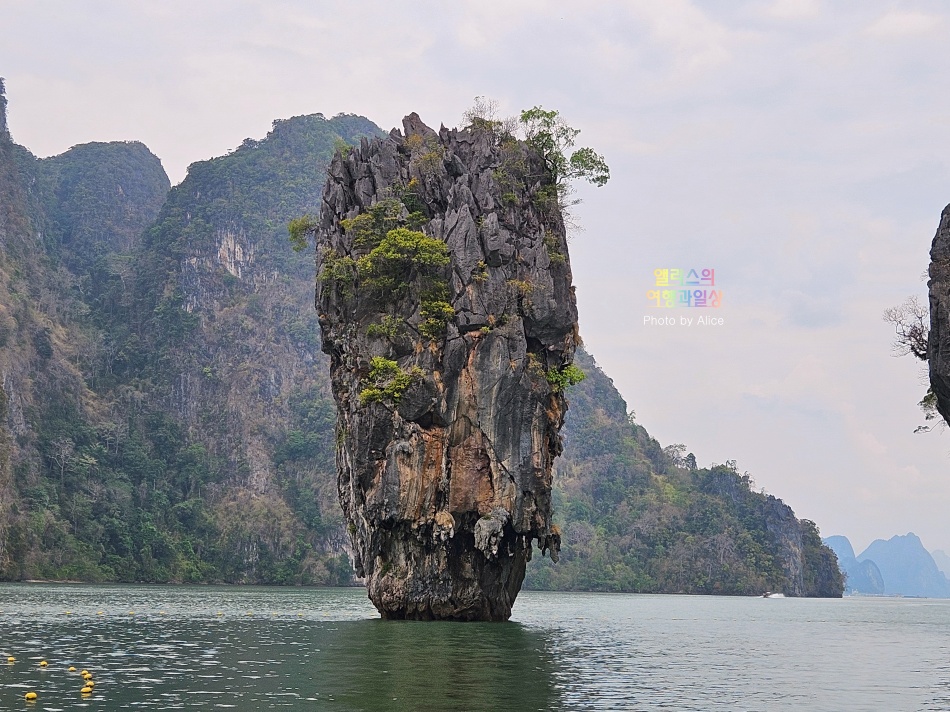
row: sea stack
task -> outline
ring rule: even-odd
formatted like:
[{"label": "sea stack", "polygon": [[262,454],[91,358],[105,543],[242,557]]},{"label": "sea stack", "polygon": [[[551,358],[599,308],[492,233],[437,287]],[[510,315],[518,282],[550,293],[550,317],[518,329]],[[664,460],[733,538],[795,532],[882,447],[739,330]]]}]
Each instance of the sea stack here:
[{"label": "sea stack", "polygon": [[579,375],[571,364],[578,339],[576,303],[555,179],[538,153],[491,121],[478,121],[466,129],[433,131],[413,113],[403,120],[403,130],[338,153],[330,165],[318,224],[316,305],[322,332],[322,349],[330,355],[333,392],[338,409],[337,454],[339,495],[352,540],[357,573],[365,578],[369,597],[385,619],[507,620],[523,579],[534,544],[556,559],[561,538],[551,519],[552,463],[561,450],[560,430],[566,409],[563,387]]}]

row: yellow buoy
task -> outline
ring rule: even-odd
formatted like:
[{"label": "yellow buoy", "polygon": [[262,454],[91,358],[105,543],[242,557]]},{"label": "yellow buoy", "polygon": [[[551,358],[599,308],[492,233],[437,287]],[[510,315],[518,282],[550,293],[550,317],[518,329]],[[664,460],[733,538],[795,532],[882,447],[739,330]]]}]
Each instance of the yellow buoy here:
[{"label": "yellow buoy", "polygon": [[30,692],[25,693],[25,699],[28,700],[33,700],[37,699],[37,693],[33,691],[28,691]]},{"label": "yellow buoy", "polygon": [[81,671],[81,675],[85,676],[86,675],[88,674],[88,670],[84,669]]},{"label": "yellow buoy", "polygon": [[97,615],[103,615],[104,613],[103,611],[99,611],[98,610]]},{"label": "yellow buoy", "polygon": [[10,655],[7,659],[8,662],[10,663],[15,662],[15,657],[11,656]]},{"label": "yellow buoy", "polygon": [[48,662],[45,660],[41,660],[39,664],[42,667],[46,667],[48,666]]},{"label": "yellow buoy", "polygon": [[87,686],[83,688],[79,691],[83,694],[89,694],[92,692],[92,688]]},{"label": "yellow buoy", "polygon": [[85,680],[86,687],[87,686],[91,688],[95,686],[95,681],[91,678],[89,678]]},{"label": "yellow buoy", "polygon": [[82,677],[86,680],[87,680],[93,677],[91,673],[87,672],[83,672]]},{"label": "yellow buoy", "polygon": [[77,669],[73,666],[70,666],[68,669],[69,672],[75,672],[76,670]]}]

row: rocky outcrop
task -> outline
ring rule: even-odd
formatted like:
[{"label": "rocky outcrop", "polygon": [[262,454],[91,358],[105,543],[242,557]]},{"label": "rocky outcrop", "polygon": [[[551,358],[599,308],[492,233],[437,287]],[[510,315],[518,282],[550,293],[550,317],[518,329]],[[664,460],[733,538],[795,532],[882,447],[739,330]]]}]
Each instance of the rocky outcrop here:
[{"label": "rocky outcrop", "polygon": [[853,548],[849,540],[843,536],[833,536],[823,539],[823,543],[834,551],[841,572],[845,578],[845,589],[850,594],[880,595],[885,593],[885,583],[882,573],[873,560],[867,559],[860,561],[856,558]]},{"label": "rocky outcrop", "polygon": [[950,205],[942,211],[940,223],[932,243],[928,286],[931,324],[929,333],[927,354],[931,387],[935,397],[937,410],[946,421],[950,423]]},{"label": "rocky outcrop", "polygon": [[316,303],[338,411],[337,427],[339,495],[353,541],[357,573],[366,577],[369,597],[386,618],[481,620],[507,620],[535,543],[556,558],[561,538],[551,522],[551,463],[561,450],[560,430],[566,409],[563,386],[577,376],[570,366],[577,342],[577,314],[563,224],[551,176],[534,150],[491,126],[434,132],[413,113],[386,138],[370,140],[333,160],[326,183],[318,231]]}]

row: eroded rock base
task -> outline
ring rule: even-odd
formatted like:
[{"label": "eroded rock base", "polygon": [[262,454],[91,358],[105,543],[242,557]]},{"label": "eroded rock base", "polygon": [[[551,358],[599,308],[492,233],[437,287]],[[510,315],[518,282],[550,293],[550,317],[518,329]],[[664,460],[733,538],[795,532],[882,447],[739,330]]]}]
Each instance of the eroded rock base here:
[{"label": "eroded rock base", "polygon": [[493,560],[487,559],[466,536],[458,536],[446,545],[427,549],[397,543],[400,552],[394,557],[394,565],[378,569],[368,583],[368,595],[384,619],[403,620],[503,621],[508,619],[524,578],[526,565],[530,555],[522,540],[520,546],[512,544],[512,553]]}]

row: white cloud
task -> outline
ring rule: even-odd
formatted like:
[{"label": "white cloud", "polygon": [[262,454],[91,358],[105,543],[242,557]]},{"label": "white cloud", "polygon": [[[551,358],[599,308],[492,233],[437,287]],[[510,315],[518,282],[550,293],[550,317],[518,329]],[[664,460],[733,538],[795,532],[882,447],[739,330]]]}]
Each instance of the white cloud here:
[{"label": "white cloud", "polygon": [[914,11],[892,10],[881,16],[867,26],[865,32],[872,37],[882,39],[904,39],[937,32],[944,26],[944,18],[935,15]]},{"label": "white cloud", "polygon": [[815,19],[821,15],[822,8],[820,0],[777,0],[765,9],[766,14],[777,19],[794,21]]},{"label": "white cloud", "polygon": [[732,45],[742,34],[714,20],[695,4],[686,0],[666,0],[662,3],[640,0],[627,6],[630,14],[646,24],[651,38],[670,52],[673,80],[691,79],[705,75],[729,62],[733,56]]}]

